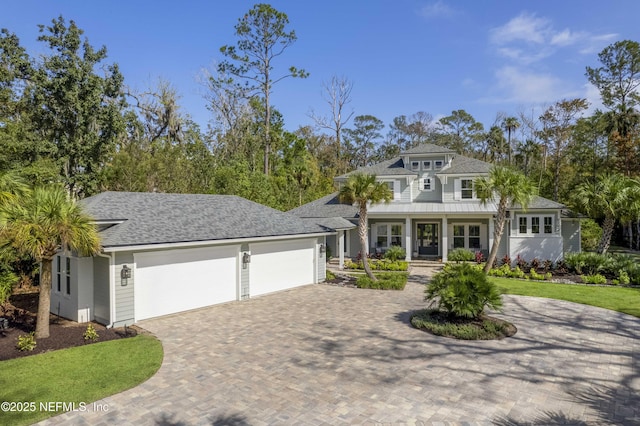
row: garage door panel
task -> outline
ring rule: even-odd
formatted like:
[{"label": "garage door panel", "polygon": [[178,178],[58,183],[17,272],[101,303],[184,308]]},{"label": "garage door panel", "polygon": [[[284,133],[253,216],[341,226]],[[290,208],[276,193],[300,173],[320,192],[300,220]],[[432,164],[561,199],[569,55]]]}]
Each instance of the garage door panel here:
[{"label": "garage door panel", "polygon": [[250,246],[251,252],[250,295],[255,296],[313,283],[314,279],[314,241],[305,240],[290,241],[254,244]]},{"label": "garage door panel", "polygon": [[150,318],[235,300],[237,296],[237,263],[238,247],[226,248],[210,248],[177,250],[149,253],[139,253],[135,255],[136,266],[135,277],[135,312],[136,320]]}]

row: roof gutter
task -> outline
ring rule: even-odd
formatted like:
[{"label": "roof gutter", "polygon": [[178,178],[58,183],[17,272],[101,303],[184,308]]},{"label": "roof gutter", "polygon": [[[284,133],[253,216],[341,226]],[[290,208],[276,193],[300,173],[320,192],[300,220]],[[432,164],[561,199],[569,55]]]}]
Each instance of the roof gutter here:
[{"label": "roof gutter", "polygon": [[176,248],[223,245],[238,243],[293,239],[310,238],[335,234],[335,232],[318,232],[318,233],[275,236],[257,237],[239,238],[219,240],[193,241],[169,243],[130,245],[122,246],[108,246],[103,248],[104,253],[111,253],[124,251],[145,250]]}]

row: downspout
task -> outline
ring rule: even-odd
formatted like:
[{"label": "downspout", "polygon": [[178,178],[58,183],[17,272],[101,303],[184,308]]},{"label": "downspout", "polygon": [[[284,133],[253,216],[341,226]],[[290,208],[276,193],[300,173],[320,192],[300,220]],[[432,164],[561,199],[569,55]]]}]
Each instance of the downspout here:
[{"label": "downspout", "polygon": [[110,316],[109,320],[110,324],[106,325],[106,328],[112,328],[114,323],[115,313],[115,252],[111,252],[110,254],[98,253],[97,256],[109,259],[109,282]]}]

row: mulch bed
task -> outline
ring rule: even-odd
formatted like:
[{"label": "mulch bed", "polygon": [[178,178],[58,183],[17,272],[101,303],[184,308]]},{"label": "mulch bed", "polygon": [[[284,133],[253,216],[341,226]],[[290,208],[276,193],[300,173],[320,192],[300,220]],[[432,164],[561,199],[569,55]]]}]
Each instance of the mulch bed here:
[{"label": "mulch bed", "polygon": [[0,330],[0,361],[62,349],[129,337],[137,335],[141,331],[138,327],[115,328],[108,329],[103,325],[93,322],[93,326],[100,337],[95,341],[85,340],[83,335],[87,328],[87,323],[81,324],[51,315],[50,320],[50,337],[36,340],[36,348],[31,351],[20,351],[17,346],[18,337],[29,333],[35,330],[38,299],[38,292],[17,294],[10,297],[9,301],[0,307],[0,316],[9,319],[9,327],[5,330]]},{"label": "mulch bed", "polygon": [[336,278],[331,280],[325,280],[324,283],[330,285],[344,287],[353,288],[357,288],[356,283],[356,278],[352,276],[346,274],[340,273],[335,273]]}]

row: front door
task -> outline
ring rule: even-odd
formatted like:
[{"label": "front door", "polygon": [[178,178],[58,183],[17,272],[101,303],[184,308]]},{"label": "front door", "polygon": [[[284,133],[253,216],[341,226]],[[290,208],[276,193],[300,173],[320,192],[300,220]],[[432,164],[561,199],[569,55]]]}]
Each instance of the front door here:
[{"label": "front door", "polygon": [[417,225],[417,232],[418,254],[425,256],[439,256],[438,239],[438,224],[434,223],[421,223]]}]

